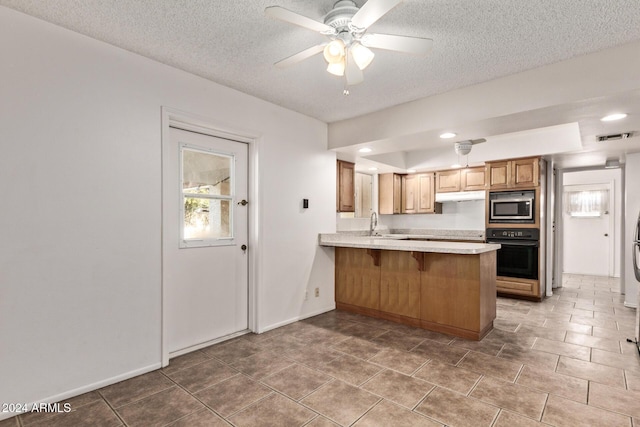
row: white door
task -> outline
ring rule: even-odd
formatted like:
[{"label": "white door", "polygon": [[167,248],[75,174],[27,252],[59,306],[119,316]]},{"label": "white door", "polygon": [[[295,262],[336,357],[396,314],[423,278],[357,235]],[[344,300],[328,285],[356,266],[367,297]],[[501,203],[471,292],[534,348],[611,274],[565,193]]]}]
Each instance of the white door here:
[{"label": "white door", "polygon": [[169,131],[169,143],[164,145],[163,160],[163,300],[164,349],[171,356],[194,350],[220,338],[248,328],[248,257],[246,248],[248,235],[248,205],[242,201],[247,199],[248,187],[248,144],[171,127]]},{"label": "white door", "polygon": [[[601,276],[613,276],[613,246],[614,238],[612,222],[614,215],[612,211],[613,207],[612,184],[608,183],[601,184],[575,185],[564,185],[565,192],[563,225],[564,229],[563,238],[563,272],[568,273]],[[604,206],[598,207],[598,202],[590,199],[602,193]],[[577,201],[572,212],[569,198],[573,196]],[[586,198],[584,204],[579,202],[581,197]],[[590,210],[590,205],[595,210]]]}]

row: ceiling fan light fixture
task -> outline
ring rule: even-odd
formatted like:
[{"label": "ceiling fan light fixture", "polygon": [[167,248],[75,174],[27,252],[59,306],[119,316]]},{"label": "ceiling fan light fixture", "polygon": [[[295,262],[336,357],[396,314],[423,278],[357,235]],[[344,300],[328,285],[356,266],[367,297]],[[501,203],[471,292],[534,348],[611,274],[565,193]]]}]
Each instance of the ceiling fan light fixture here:
[{"label": "ceiling fan light fixture", "polygon": [[343,41],[339,39],[335,39],[326,45],[323,51],[324,57],[329,64],[333,64],[343,62],[345,57],[345,51],[346,47]]},{"label": "ceiling fan light fixture", "polygon": [[334,63],[329,63],[327,70],[330,74],[341,77],[344,76],[346,66],[344,60],[343,61]]},{"label": "ceiling fan light fixture", "polygon": [[350,51],[354,61],[360,70],[364,70],[371,63],[375,56],[375,55],[371,50],[359,43],[355,43],[351,46]]}]

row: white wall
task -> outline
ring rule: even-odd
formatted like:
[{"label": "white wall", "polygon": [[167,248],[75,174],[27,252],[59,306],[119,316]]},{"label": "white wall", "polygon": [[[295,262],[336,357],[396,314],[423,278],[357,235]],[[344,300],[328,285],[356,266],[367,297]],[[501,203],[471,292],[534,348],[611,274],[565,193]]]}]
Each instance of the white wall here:
[{"label": "white wall", "polygon": [[[611,194],[614,210],[611,214],[614,221],[614,229],[609,232],[613,251],[613,277],[620,277],[620,248],[621,228],[623,215],[622,208],[622,176],[621,169],[603,169],[569,172],[563,173],[563,185],[582,185],[608,183],[613,182],[612,194]],[[587,257],[580,256],[582,246],[594,244],[589,240],[584,239],[591,234],[583,228],[593,224],[593,220],[586,220],[571,218],[563,207],[563,272],[590,274],[594,267],[588,263],[594,262]],[[557,197],[563,197],[562,193]]]},{"label": "white wall", "polygon": [[631,307],[638,307],[638,282],[635,278],[632,260],[632,246],[633,236],[640,209],[640,153],[626,155],[625,170],[625,219],[623,252],[624,262],[624,273],[623,275],[625,287],[625,305]]},{"label": "white wall", "polygon": [[[332,252],[317,247],[317,233],[335,231],[335,153],[327,151],[327,128],[326,124],[22,14],[0,6],[0,147],[0,198],[3,202],[0,218],[0,402],[33,402],[60,399],[158,367],[161,359],[161,105],[208,118],[215,123],[262,135],[259,144],[259,283],[258,323],[261,330],[334,307]],[[320,286],[322,297],[304,302],[304,288]],[[310,210],[301,210],[301,198],[310,198]]]},{"label": "white wall", "polygon": [[394,229],[405,229],[409,228],[430,229],[474,230],[485,230],[485,200],[471,200],[473,201],[451,202],[443,203],[442,214],[390,215],[381,215],[384,224]]}]

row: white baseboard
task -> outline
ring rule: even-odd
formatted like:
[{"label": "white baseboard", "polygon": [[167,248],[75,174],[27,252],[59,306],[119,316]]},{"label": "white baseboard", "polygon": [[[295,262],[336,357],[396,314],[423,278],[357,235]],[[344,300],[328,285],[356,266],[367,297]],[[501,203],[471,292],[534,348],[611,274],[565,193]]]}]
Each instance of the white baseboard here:
[{"label": "white baseboard", "polygon": [[259,329],[256,333],[260,334],[289,324],[325,313],[336,309],[335,302],[329,306],[303,315],[288,319],[284,321],[273,324]]},{"label": "white baseboard", "polygon": [[[31,402],[28,406],[31,407],[35,404],[44,403],[55,403],[89,392],[144,374],[161,368],[161,364],[159,361],[158,363],[119,375],[100,381],[70,390],[51,396]],[[0,421],[20,414],[18,413],[0,412]]]}]

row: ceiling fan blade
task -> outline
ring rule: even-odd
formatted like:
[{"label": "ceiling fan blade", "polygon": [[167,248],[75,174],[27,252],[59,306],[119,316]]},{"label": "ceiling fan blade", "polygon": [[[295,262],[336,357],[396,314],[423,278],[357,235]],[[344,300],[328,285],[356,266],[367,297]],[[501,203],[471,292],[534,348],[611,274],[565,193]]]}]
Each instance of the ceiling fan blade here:
[{"label": "ceiling fan blade", "polygon": [[326,44],[321,44],[309,48],[295,54],[275,63],[274,65],[279,68],[285,68],[289,66],[293,65],[319,53],[323,51]]},{"label": "ceiling fan blade", "polygon": [[357,65],[353,58],[351,51],[349,51],[348,57],[346,63],[345,75],[346,81],[348,86],[356,85],[364,81],[364,76],[362,71]]},{"label": "ceiling fan blade", "polygon": [[351,24],[361,29],[366,29],[399,4],[404,0],[368,0],[351,19]]},{"label": "ceiling fan blade", "polygon": [[315,31],[322,33],[335,34],[335,29],[332,27],[307,17],[278,6],[272,6],[265,8],[265,14],[270,17],[277,19]]},{"label": "ceiling fan blade", "polygon": [[362,38],[361,42],[365,47],[377,48],[418,55],[425,55],[431,51],[433,43],[433,39],[381,34],[367,34]]},{"label": "ceiling fan blade", "polygon": [[476,144],[478,144],[486,142],[486,139],[484,138],[479,138],[481,139],[477,139],[471,140],[471,143],[475,145]]}]

